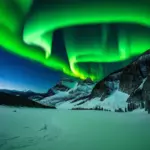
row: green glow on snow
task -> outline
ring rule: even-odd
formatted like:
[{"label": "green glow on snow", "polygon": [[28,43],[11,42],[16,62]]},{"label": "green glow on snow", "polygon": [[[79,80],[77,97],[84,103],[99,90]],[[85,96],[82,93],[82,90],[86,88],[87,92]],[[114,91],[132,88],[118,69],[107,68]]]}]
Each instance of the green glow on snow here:
[{"label": "green glow on snow", "polygon": [[[0,45],[3,46],[7,50],[19,55],[39,62],[49,67],[63,72],[68,75],[79,77],[83,79],[90,77],[94,80],[101,78],[104,76],[101,63],[107,63],[123,61],[140,54],[150,48],[150,1],[142,0],[137,1],[136,4],[134,0],[126,0],[121,1],[115,0],[113,2],[109,0],[101,1],[94,0],[90,2],[82,0],[74,1],[62,0],[54,0],[49,2],[49,6],[47,3],[39,5],[39,8],[31,10],[32,6],[33,0],[4,0],[0,0],[0,36]],[[63,30],[64,38],[69,64],[64,60],[56,56],[52,56],[52,44],[54,31],[61,28]],[[129,28],[121,25],[117,27],[116,37],[112,32],[113,28],[109,25],[114,23],[140,25],[141,31],[137,28],[127,29]],[[98,63],[98,70],[93,70],[87,71],[87,68],[81,66],[87,63]],[[91,28],[87,28],[86,25],[91,25]],[[30,12],[29,18],[25,16]],[[23,28],[23,35],[21,34]],[[93,27],[95,24],[98,26]]]}]

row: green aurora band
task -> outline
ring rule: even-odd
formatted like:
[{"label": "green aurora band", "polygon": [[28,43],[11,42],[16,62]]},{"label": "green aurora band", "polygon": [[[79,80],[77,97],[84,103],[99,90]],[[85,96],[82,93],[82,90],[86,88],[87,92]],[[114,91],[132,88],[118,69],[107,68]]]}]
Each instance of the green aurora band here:
[{"label": "green aurora band", "polygon": [[[0,0],[0,46],[4,47],[7,50],[21,56],[41,63],[46,66],[57,70],[63,72],[68,75],[78,77],[82,79],[89,77],[94,80],[97,80],[104,77],[103,70],[101,63],[110,63],[123,61],[129,59],[142,53],[146,50],[150,48],[150,1],[146,0],[138,0],[138,2],[134,0],[121,0],[123,1],[116,0],[112,1],[108,0],[102,1],[92,0],[92,2],[83,0],[63,0],[52,0],[48,2],[44,0],[38,1],[39,5],[35,6],[36,1],[30,0]],[[52,54],[52,49],[53,33],[60,28],[63,32],[67,55],[69,62],[69,66],[66,61],[59,57]],[[114,28],[109,24],[116,24],[116,33],[113,32]],[[90,68],[90,72],[87,68],[89,63],[91,63]],[[132,24],[131,27],[121,24]],[[93,63],[97,64],[96,69],[93,64]],[[85,26],[87,25],[92,25],[89,27]]]}]

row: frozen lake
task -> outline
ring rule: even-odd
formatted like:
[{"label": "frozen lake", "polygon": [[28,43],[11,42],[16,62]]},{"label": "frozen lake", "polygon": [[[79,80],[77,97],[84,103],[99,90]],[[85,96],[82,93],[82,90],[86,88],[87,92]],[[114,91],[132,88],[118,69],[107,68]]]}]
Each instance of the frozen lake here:
[{"label": "frozen lake", "polygon": [[145,112],[123,113],[104,112],[98,111],[78,111],[60,110],[40,109],[24,108],[6,107],[0,106],[0,150],[150,150],[150,116]]}]

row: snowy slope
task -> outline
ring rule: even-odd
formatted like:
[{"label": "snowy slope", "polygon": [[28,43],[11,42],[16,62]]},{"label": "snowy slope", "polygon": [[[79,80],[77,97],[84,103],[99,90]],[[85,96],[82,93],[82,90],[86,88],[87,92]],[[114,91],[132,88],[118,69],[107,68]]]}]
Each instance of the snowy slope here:
[{"label": "snowy slope", "polygon": [[45,98],[40,101],[40,103],[48,105],[52,104],[56,105],[55,104],[61,101],[67,97],[68,97],[69,93],[68,95],[68,92],[60,92],[52,96],[48,97]]},{"label": "snowy slope", "polygon": [[[59,102],[56,106],[56,108],[61,109],[66,109],[81,108],[85,108],[90,109],[90,108],[94,109],[97,108],[101,108],[106,109],[112,111],[118,110],[120,107],[124,112],[126,107],[127,109],[127,102],[126,102],[129,96],[128,94],[120,92],[121,91],[117,91],[115,92],[110,96],[103,101],[100,101],[100,98],[94,98],[90,100],[86,99],[81,100],[74,103],[71,102],[73,101],[69,101],[62,103],[59,104]],[[83,103],[84,104],[82,104],[79,103]],[[79,105],[77,104],[81,104],[80,105]]]}]

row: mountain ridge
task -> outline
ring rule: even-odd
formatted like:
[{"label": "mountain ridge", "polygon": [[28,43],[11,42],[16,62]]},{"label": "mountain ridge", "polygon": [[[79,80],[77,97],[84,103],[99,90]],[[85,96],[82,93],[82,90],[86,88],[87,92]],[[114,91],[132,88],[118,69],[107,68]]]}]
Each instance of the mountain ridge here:
[{"label": "mountain ridge", "polygon": [[149,83],[150,81],[147,80],[143,83],[143,82],[147,76],[149,79],[150,65],[150,50],[148,50],[135,59],[135,60],[125,67],[113,72],[109,75],[98,82],[96,83],[92,83],[88,84],[84,81],[77,82],[77,84],[72,88],[68,89],[65,91],[58,91],[58,93],[43,99],[40,102],[45,104],[48,105],[52,103],[59,109],[61,108],[70,109],[94,109],[113,111],[120,111],[124,112],[127,111],[131,111],[137,108],[145,108],[146,111],[150,112],[150,105],[149,103],[150,99],[147,99],[146,96],[142,98],[146,98],[143,100],[139,100],[135,101],[131,100],[134,92],[137,88],[141,86],[142,82],[144,85],[142,86],[145,87],[147,82]]}]

